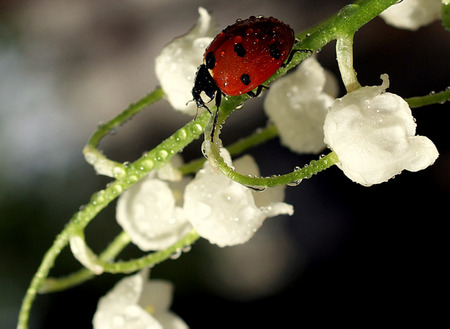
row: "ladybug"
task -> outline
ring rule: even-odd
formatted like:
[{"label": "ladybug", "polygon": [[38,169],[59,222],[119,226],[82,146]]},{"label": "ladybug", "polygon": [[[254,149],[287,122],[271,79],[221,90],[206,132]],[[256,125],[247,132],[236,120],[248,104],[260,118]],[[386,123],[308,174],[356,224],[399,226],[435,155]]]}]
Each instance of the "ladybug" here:
[{"label": "ladybug", "polygon": [[[288,58],[292,58],[291,51],[295,41],[295,35],[290,26],[272,17],[252,16],[244,20],[237,20],[235,24],[229,26],[219,33],[205,50],[203,64],[198,68],[192,93],[193,99],[196,103],[198,108],[205,108],[210,111],[201,97],[203,91],[211,100],[215,99],[217,109],[211,136],[211,141],[213,136],[222,95],[234,96],[246,93],[252,97],[257,97],[265,86],[260,85],[276,72]],[[257,88],[256,94],[251,90]]]}]

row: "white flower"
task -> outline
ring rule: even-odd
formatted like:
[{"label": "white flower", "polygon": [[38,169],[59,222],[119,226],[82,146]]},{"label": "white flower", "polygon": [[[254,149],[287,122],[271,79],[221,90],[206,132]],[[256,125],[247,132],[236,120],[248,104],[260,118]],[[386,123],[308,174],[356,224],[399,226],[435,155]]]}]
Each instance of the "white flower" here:
[{"label": "white flower", "polygon": [[169,102],[175,109],[191,115],[195,114],[197,110],[196,104],[188,101],[192,100],[191,92],[194,84],[194,80],[196,72],[203,60],[203,54],[206,48],[215,35],[215,25],[214,20],[208,13],[206,9],[200,7],[198,10],[200,17],[193,29],[185,35],[175,39],[163,48],[155,63],[156,74],[162,88],[166,95]]},{"label": "white flower", "polygon": [[177,241],[183,236],[192,228],[186,218],[182,209],[179,205],[182,204],[181,196],[188,179],[182,179],[182,175],[176,168],[183,164],[180,156],[176,155],[171,162],[159,169],[156,174],[153,172],[139,182],[131,187],[120,196],[117,205],[116,217],[119,224],[129,235],[133,243],[137,245],[140,249],[145,251],[152,250],[161,250],[165,249]]},{"label": "white flower", "polygon": [[93,319],[93,325],[94,329],[187,329],[188,327],[183,320],[172,312],[168,310],[172,302],[173,286],[168,282],[160,280],[155,280],[147,281],[148,271],[143,270],[134,275],[126,277],[117,283],[114,288],[99,300],[98,307]]},{"label": "white flower", "polygon": [[271,85],[264,103],[264,107],[267,114],[277,127],[279,132],[281,143],[292,151],[300,153],[318,153],[323,150],[326,146],[323,141],[323,124],[328,108],[332,104],[337,93],[337,83],[333,76],[325,71],[320,65],[315,58],[311,57],[303,62],[294,72],[284,77],[279,79]]},{"label": "white flower", "polygon": [[382,13],[380,15],[388,24],[398,28],[412,30],[416,30],[423,26],[427,25],[436,20],[440,17],[442,4],[441,0],[403,0],[403,1],[391,6]]},{"label": "white flower", "polygon": [[434,163],[438,156],[438,152],[435,146],[427,137],[415,136],[416,124],[408,104],[401,97],[385,91],[389,85],[388,75],[381,75],[383,82],[381,86],[362,87],[335,101],[326,117],[324,127],[325,143],[336,152],[340,161],[338,165],[350,179],[363,185],[368,186],[386,181],[405,169],[411,171],[421,170]]},{"label": "white flower", "polygon": [[152,250],[161,250],[165,249],[176,242],[186,234],[192,228],[185,216],[182,208],[176,205],[176,199],[174,193],[167,182],[161,180],[150,175],[137,183],[122,194],[118,200],[116,217],[119,224],[130,236],[133,243],[137,245],[140,249],[145,251]]},{"label": "white flower", "polygon": [[[275,216],[281,214],[293,215],[293,206],[277,201],[283,198],[283,190],[269,190],[265,192],[253,192],[248,188],[241,185],[221,174],[214,171],[207,161],[203,169],[199,171],[194,179],[186,187],[184,197],[184,206],[185,214],[200,236],[222,247],[245,243],[252,237],[267,217]],[[258,174],[256,164],[248,157],[243,160],[245,166],[250,167],[251,174]],[[266,193],[274,193],[270,202],[259,203],[255,194],[261,193],[261,197]],[[222,155],[227,163],[231,163],[230,155],[223,149]]]}]

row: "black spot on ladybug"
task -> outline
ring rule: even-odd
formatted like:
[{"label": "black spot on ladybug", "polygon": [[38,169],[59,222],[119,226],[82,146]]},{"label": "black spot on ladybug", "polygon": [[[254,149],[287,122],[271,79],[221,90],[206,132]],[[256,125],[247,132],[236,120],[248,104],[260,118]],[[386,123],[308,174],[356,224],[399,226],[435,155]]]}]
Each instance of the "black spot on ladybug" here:
[{"label": "black spot on ladybug", "polygon": [[251,83],[251,79],[250,79],[249,75],[244,73],[245,74],[242,74],[240,78],[241,82],[245,85],[249,85]]},{"label": "black spot on ladybug", "polygon": [[279,49],[277,48],[276,43],[275,45],[274,43],[270,45],[270,54],[273,58],[277,60],[281,57],[281,53]]},{"label": "black spot on ladybug", "polygon": [[246,51],[241,43],[236,43],[238,44],[235,44],[234,48],[234,52],[235,52],[237,56],[242,57],[244,57],[246,55]]},{"label": "black spot on ladybug", "polygon": [[212,51],[208,53],[205,58],[206,66],[209,69],[213,69],[215,67],[216,61],[215,57],[213,52]]}]

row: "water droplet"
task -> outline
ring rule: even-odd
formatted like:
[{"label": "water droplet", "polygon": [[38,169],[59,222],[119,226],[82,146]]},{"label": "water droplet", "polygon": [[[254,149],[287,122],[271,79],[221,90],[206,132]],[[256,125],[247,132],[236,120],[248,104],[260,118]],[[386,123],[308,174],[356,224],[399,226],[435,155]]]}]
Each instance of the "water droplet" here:
[{"label": "water droplet", "polygon": [[120,166],[115,166],[112,170],[113,177],[117,179],[117,178],[121,178],[121,177],[125,176],[126,172],[124,167]]},{"label": "water droplet", "polygon": [[298,179],[300,180],[296,180],[291,182],[287,184],[287,186],[294,187],[299,185],[302,181],[302,179]]},{"label": "water droplet", "polygon": [[148,171],[153,169],[154,165],[154,162],[150,159],[146,159],[142,161],[141,161],[139,169],[142,170],[140,171],[146,170]]},{"label": "water droplet", "polygon": [[185,140],[187,136],[187,133],[185,129],[183,128],[179,130],[175,135],[176,140],[179,141]]},{"label": "water droplet", "polygon": [[169,154],[168,151],[165,150],[161,150],[157,152],[156,159],[158,161],[163,161],[167,158]]},{"label": "water droplet", "polygon": [[96,204],[104,202],[105,198],[104,197],[104,190],[101,190],[97,192],[91,197],[91,203]]},{"label": "water droplet", "polygon": [[182,253],[182,249],[178,249],[170,255],[170,259],[174,260],[178,259],[181,255]]},{"label": "water droplet", "polygon": [[183,247],[182,250],[183,253],[187,253],[187,252],[191,251],[192,247],[191,245],[187,245]]},{"label": "water droplet", "polygon": [[115,194],[119,194],[123,191],[123,187],[120,184],[114,183],[112,185],[111,183],[112,193]]},{"label": "water droplet", "polygon": [[258,192],[262,192],[266,190],[267,188],[267,186],[258,186],[246,185],[246,187]]},{"label": "water droplet", "polygon": [[201,133],[203,131],[203,127],[199,124],[194,124],[191,129],[191,133],[195,135]]},{"label": "water droplet", "polygon": [[134,175],[133,175],[129,176],[129,177],[127,181],[127,184],[133,184],[137,182],[138,181],[138,177]]}]

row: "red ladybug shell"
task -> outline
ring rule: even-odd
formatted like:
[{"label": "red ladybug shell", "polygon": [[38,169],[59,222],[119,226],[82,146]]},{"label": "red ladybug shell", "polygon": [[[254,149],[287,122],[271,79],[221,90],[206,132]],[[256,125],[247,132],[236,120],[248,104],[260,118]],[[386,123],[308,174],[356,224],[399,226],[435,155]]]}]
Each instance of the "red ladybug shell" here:
[{"label": "red ladybug shell", "polygon": [[286,24],[272,17],[253,17],[243,20],[239,20],[234,24],[229,26],[216,36],[206,50],[204,56],[205,64],[218,87],[224,94],[232,96],[239,95],[249,92],[260,85],[276,72],[288,57],[295,40],[294,31]]}]

